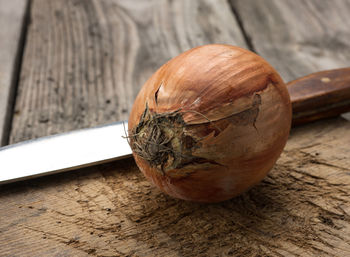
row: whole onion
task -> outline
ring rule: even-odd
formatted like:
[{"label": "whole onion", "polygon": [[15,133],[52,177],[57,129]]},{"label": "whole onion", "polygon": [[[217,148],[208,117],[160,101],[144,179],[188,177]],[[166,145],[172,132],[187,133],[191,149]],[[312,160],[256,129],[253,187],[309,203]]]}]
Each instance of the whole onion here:
[{"label": "whole onion", "polygon": [[136,99],[130,115],[128,126],[129,140],[136,163],[145,176],[163,191],[174,197],[188,200],[204,202],[216,202],[229,199],[245,191],[262,180],[273,166],[284,148],[291,127],[291,105],[287,88],[278,73],[261,57],[245,49],[227,45],[214,44],[198,47],[185,52],[174,58],[158,69],[143,86]]}]

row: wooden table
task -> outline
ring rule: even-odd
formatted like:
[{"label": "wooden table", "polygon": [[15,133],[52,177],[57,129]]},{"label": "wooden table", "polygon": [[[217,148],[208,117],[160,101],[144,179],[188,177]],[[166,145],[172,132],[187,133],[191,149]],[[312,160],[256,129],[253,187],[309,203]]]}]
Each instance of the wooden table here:
[{"label": "wooden table", "polygon": [[[58,1],[36,0],[0,0],[0,133],[3,144],[11,143],[66,131],[127,119],[133,100],[144,82],[159,66],[174,56],[194,46],[215,42],[237,45],[253,50],[268,60],[280,73],[286,81],[320,70],[350,66],[350,1],[254,0],[218,1],[208,0],[190,1],[70,0]],[[275,167],[264,181],[243,195],[219,204],[199,204],[173,199],[161,193],[145,180],[132,159],[0,187],[0,256],[162,256],[350,256],[350,122],[340,117],[294,128],[285,150]],[[1,172],[7,171],[0,163]]]}]

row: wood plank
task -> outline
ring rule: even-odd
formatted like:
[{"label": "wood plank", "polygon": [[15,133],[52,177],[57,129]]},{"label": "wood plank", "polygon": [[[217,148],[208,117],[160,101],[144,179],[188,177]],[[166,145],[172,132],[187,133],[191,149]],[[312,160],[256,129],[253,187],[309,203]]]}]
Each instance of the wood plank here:
[{"label": "wood plank", "polygon": [[[276,166],[263,182],[246,193],[232,200],[217,204],[199,204],[172,199],[151,186],[143,177],[132,160],[81,170],[75,173],[63,174],[0,187],[0,256],[84,256],[88,254],[98,256],[301,256],[347,256],[350,250],[350,211],[349,207],[350,177],[349,165],[350,123],[339,118],[312,124],[294,129],[286,148]],[[207,41],[215,40],[216,26],[207,25],[222,20],[228,8],[218,6],[216,1],[200,2],[202,15],[192,13],[190,8],[194,1],[139,3],[131,6],[128,1],[98,1],[84,5],[77,1],[67,2],[64,6],[59,3],[39,1],[33,5],[44,9],[33,12],[33,24],[37,19],[37,24],[31,33],[38,33],[40,27],[50,22],[46,15],[54,16],[57,10],[66,15],[70,11],[74,10],[76,16],[70,15],[65,27],[76,26],[71,21],[85,16],[88,9],[90,19],[94,21],[102,19],[92,15],[95,9],[113,13],[119,11],[117,16],[125,19],[109,26],[114,27],[121,23],[116,31],[124,31],[125,34],[110,35],[115,42],[124,42],[134,27],[125,25],[129,21],[137,27],[139,38],[137,48],[144,49],[144,56],[140,52],[134,62],[122,57],[123,62],[105,67],[124,67],[142,66],[136,73],[144,74],[139,79],[156,66],[159,58],[164,55],[166,59],[179,49],[179,42],[195,41],[196,35],[180,28],[199,28]],[[74,69],[93,71],[92,56],[98,56],[99,48],[94,46],[87,56],[70,51],[71,56],[53,55],[57,63],[50,68],[60,79],[70,71],[77,76],[81,73]],[[39,133],[33,130],[18,130],[19,136],[13,136],[13,141],[45,134],[53,131],[52,127],[60,126],[43,118],[50,130],[42,128]],[[32,76],[40,77],[46,70],[36,75],[42,61],[31,56],[26,67]],[[78,86],[77,96],[90,96],[86,81],[84,89],[71,81],[71,87],[60,88],[61,95],[64,90],[73,90],[72,85]],[[84,34],[83,24],[90,23],[86,18],[68,39],[75,42]],[[42,58],[39,51],[44,51],[39,37],[36,42],[31,43],[31,49],[39,48],[26,52],[27,57],[34,53]],[[49,90],[41,80],[41,89],[31,91],[23,86],[22,93],[30,94],[34,92],[43,97],[42,101],[50,102],[40,90]],[[17,117],[17,129],[33,119],[35,108],[32,108],[29,116]],[[25,101],[34,105],[30,97],[20,96],[22,103],[16,106],[30,106]],[[131,52],[117,48],[115,54],[129,56]],[[22,85],[37,86],[22,78]],[[64,66],[64,60],[69,60],[76,66]],[[111,22],[106,18],[99,26],[104,27]],[[102,106],[95,104],[89,110],[96,114],[93,109]],[[86,44],[92,41],[89,35],[85,37]],[[34,127],[38,128],[38,122],[31,122]],[[139,83],[131,77],[132,85]],[[62,125],[60,129],[67,129],[69,125]],[[224,31],[219,34],[234,36]],[[77,120],[71,127],[79,126]],[[164,35],[172,35],[168,41]],[[143,59],[147,60],[146,64],[141,65]],[[179,12],[176,6],[183,6]],[[150,42],[143,48],[143,42]],[[191,22],[180,17],[188,17]],[[83,51],[78,46],[75,51]],[[35,64],[36,70],[29,67]],[[65,47],[60,44],[54,48]],[[58,108],[51,109],[54,114]],[[54,40],[61,40],[59,35]],[[45,59],[47,64],[52,62]]]},{"label": "wood plank", "polygon": [[328,121],[319,122],[294,129],[285,150],[277,164],[264,181],[246,193],[234,199],[218,204],[200,204],[176,200],[163,194],[146,181],[132,160],[121,161],[68,174],[68,173],[0,187],[0,232],[0,256],[85,256],[89,254],[96,256],[337,256],[341,257],[348,256],[350,249],[350,169],[350,135],[350,123],[339,118]]},{"label": "wood plank", "polygon": [[19,62],[21,55],[21,51],[26,17],[28,2],[27,0],[16,0],[10,1],[4,0],[0,0],[0,76],[0,146],[6,144],[8,139],[12,112],[13,103],[17,80]]},{"label": "wood plank", "polygon": [[117,1],[56,1],[34,0],[32,10],[32,22],[29,29],[15,110],[16,114],[13,120],[10,142],[13,143],[24,140],[71,130],[127,119],[130,108],[139,89],[150,75],[167,60],[192,47],[213,42],[233,44],[245,46],[243,37],[226,1],[203,0],[199,1]]},{"label": "wood plank", "polygon": [[350,8],[350,2],[346,0],[333,1],[303,0],[288,1],[272,0],[261,1],[247,0],[230,0],[233,8],[239,16],[247,37],[256,51],[273,65],[286,81],[289,81],[318,71],[346,67],[350,66],[350,35],[349,31],[350,25],[350,20],[349,16]]}]

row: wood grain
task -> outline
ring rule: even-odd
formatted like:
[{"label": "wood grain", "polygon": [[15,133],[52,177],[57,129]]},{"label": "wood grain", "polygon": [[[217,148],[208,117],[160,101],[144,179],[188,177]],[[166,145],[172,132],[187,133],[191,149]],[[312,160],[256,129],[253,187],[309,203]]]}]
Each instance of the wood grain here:
[{"label": "wood grain", "polygon": [[293,109],[293,124],[296,125],[302,124],[324,118],[333,117],[346,112],[350,111],[350,68],[342,68],[314,73],[290,82],[287,85],[291,100]]},{"label": "wood grain", "polygon": [[127,119],[134,99],[140,88],[149,76],[160,66],[172,57],[192,47],[212,42],[233,44],[245,46],[244,40],[227,2],[223,0],[179,1],[82,1],[76,0],[54,1],[34,0],[31,15],[32,22],[29,29],[16,104],[16,113],[13,120],[10,142],[13,143],[24,140],[71,130]]},{"label": "wood grain", "polygon": [[[349,200],[350,186],[349,165],[350,123],[340,118],[310,124],[294,129],[284,152],[273,170],[263,182],[240,197],[218,204],[204,205],[172,199],[158,191],[147,182],[131,160],[0,187],[0,256],[262,256],[348,256],[350,251],[350,204]],[[147,77],[160,65],[174,55],[195,45],[212,42],[245,44],[229,7],[225,1],[54,1],[34,0],[31,13],[32,23],[29,29],[16,107],[17,113],[13,121],[12,142],[125,118],[130,107],[130,100]],[[348,65],[348,30],[344,27],[349,23],[347,4],[343,1],[297,1],[301,6],[294,6],[294,1],[232,1],[235,11],[245,29],[246,38],[251,37],[255,49],[276,66],[287,81],[320,69],[337,68],[329,65]],[[276,27],[280,33],[270,33]],[[293,28],[286,32],[287,23]],[[324,13],[328,14],[327,19],[321,18]]]},{"label": "wood grain", "polygon": [[7,144],[10,129],[11,119],[16,86],[20,59],[24,35],[24,30],[26,18],[28,2],[27,0],[14,0],[12,1],[0,0],[0,80],[0,146]]},{"label": "wood grain", "polygon": [[232,200],[217,204],[199,204],[173,199],[160,192],[145,180],[132,160],[121,161],[72,173],[68,173],[0,187],[0,245],[0,256],[85,256],[89,254],[93,256],[337,256],[341,257],[348,256],[350,249],[350,200],[348,196],[350,191],[350,148],[350,123],[339,118],[320,122],[294,129],[284,152],[274,168],[263,182],[246,193]]},{"label": "wood grain", "polygon": [[246,36],[250,41],[255,51],[271,63],[282,76],[285,81],[290,81],[317,71],[346,67],[350,67],[350,32],[349,34],[350,20],[349,16],[350,8],[350,1],[346,0],[333,1],[301,0],[290,1],[286,0],[268,0],[264,1],[246,0],[230,0],[233,8],[239,16],[242,25],[245,31]]}]

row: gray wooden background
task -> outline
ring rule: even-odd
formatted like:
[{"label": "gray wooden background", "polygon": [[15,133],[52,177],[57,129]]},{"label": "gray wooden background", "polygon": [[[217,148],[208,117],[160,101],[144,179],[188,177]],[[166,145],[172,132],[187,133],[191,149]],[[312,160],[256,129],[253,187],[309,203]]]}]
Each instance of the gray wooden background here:
[{"label": "gray wooden background", "polygon": [[171,58],[192,47],[210,43],[223,43],[236,45],[251,49],[266,58],[280,73],[284,79],[288,81],[310,73],[322,70],[350,66],[349,36],[350,20],[349,16],[350,4],[349,0],[331,1],[274,0],[251,1],[242,0],[232,1],[221,0],[171,1],[138,1],[134,0],[116,1],[35,1],[16,0],[12,1],[0,0],[0,39],[0,134],[3,144],[15,142],[71,130],[127,119],[134,98],[145,81],[158,67]]},{"label": "gray wooden background", "polygon": [[[280,73],[286,82],[316,71],[350,66],[350,0],[300,0],[194,0],[64,0],[60,1],[38,0],[0,0],[0,136],[2,145],[81,128],[127,119],[134,99],[143,83],[158,67],[171,58],[192,47],[210,43],[223,43],[237,45],[255,51],[271,63]],[[170,199],[154,189],[144,180],[131,160],[81,171],[73,175],[65,174],[7,186],[0,189],[0,256],[279,256],[350,256],[350,176],[350,148],[350,123],[341,117],[300,127],[293,130],[285,151],[273,171],[261,184],[242,196],[223,204],[203,206]]]}]

